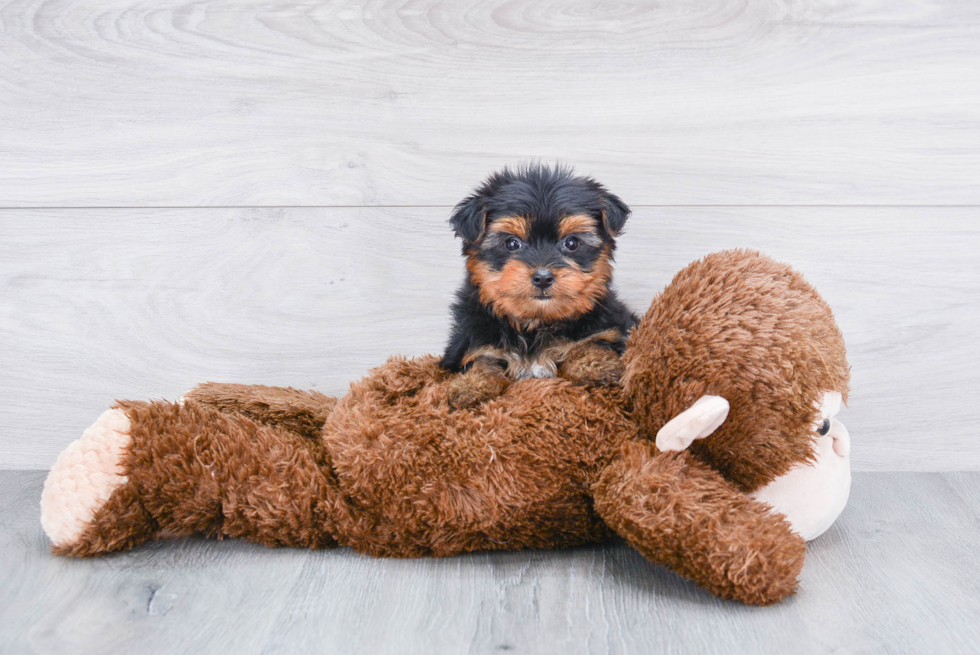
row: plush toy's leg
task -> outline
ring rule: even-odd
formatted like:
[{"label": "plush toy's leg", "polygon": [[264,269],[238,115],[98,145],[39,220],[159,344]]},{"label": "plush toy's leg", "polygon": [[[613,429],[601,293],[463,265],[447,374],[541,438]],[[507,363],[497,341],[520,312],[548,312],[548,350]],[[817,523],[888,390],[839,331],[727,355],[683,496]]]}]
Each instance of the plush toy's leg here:
[{"label": "plush toy's leg", "polygon": [[[132,443],[129,420],[121,409],[116,408],[107,411],[58,457],[45,482],[41,500],[41,523],[56,552],[68,554],[70,548],[80,542],[82,535],[92,523],[96,513],[105,505],[115,491],[128,482],[127,472],[121,463]],[[129,507],[129,516],[119,516],[119,524],[126,527],[118,531],[118,537],[102,547],[106,550],[125,547],[125,540],[131,536],[132,526],[147,529],[147,517],[138,503]]]},{"label": "plush toy's leg", "polygon": [[145,403],[125,402],[105,414],[61,455],[49,474],[42,496],[42,524],[57,554],[89,556],[132,547],[153,537],[198,534],[244,538],[268,545],[335,547],[333,513],[344,504],[337,494],[328,457],[320,442],[290,431],[260,424],[240,415],[226,414],[188,399],[183,405],[161,402]]},{"label": "plush toy's leg", "polygon": [[256,421],[275,426],[281,426],[311,438],[317,438],[324,423],[336,405],[338,400],[315,391],[306,392],[290,388],[272,387],[267,386],[209,382],[197,386],[186,395],[185,399],[193,400],[225,412],[238,412]]},{"label": "plush toy's leg", "polygon": [[657,453],[652,445],[632,443],[625,446],[621,457],[606,469],[594,489],[596,510],[606,523],[646,557],[694,581],[716,595],[756,605],[772,604],[793,593],[798,585],[797,577],[804,563],[805,543],[782,517],[769,511],[766,505],[751,499],[725,481],[718,473],[690,456],[687,452]]}]

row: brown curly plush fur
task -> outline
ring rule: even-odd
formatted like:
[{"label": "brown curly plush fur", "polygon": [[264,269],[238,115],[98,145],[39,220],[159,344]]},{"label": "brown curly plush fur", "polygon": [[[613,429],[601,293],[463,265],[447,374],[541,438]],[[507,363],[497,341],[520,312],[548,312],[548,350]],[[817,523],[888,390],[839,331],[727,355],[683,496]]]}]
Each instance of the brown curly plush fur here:
[{"label": "brown curly plush fur", "polygon": [[[455,376],[440,368],[437,358],[392,359],[355,384],[340,401],[291,389],[210,384],[195,389],[183,404],[120,402],[130,421],[132,441],[122,463],[129,478],[100,509],[77,542],[56,552],[83,557],[131,547],[149,538],[197,533],[244,538],[266,544],[318,548],[343,545],[377,556],[442,556],[477,550],[563,547],[602,540],[617,532],[651,560],[667,566],[721,596],[755,604],[773,603],[795,591],[806,545],[781,516],[744,495],[809,456],[815,400],[826,390],[846,391],[847,371],[842,342],[827,306],[796,273],[757,254],[735,251],[712,256],[690,266],[658,297],[626,347],[624,385],[588,387],[559,378],[518,381],[476,407],[450,405]],[[660,426],[706,392],[729,398],[733,412],[718,432],[681,453],[658,453],[651,440]],[[586,350],[575,359],[587,371],[610,371],[618,367]]]}]

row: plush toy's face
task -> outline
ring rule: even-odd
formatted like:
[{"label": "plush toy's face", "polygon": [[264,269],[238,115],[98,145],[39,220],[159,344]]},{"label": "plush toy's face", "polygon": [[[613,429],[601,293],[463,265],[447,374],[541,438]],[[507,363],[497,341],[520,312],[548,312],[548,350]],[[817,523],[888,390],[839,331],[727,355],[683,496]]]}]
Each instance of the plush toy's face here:
[{"label": "plush toy's face", "polygon": [[814,430],[819,438],[828,437],[833,441],[833,450],[841,457],[849,457],[850,447],[850,438],[845,426],[836,418],[842,406],[842,393],[835,391],[825,393],[819,405],[820,417]]},{"label": "plush toy's face", "polygon": [[813,462],[796,466],[787,473],[751,494],[752,497],[768,504],[787,517],[795,531],[808,541],[820,536],[831,526],[843,510],[849,497],[850,481],[850,437],[846,428],[836,417],[841,405],[841,394],[836,391],[825,394],[820,405],[820,417],[815,427],[816,437]]},{"label": "plush toy's face", "polygon": [[[849,465],[850,437],[845,427],[836,417],[841,408],[842,394],[832,390],[824,394],[815,404],[819,410],[818,420],[813,424],[814,450],[814,462],[794,466],[790,471],[749,495],[768,504],[787,517],[794,529],[808,541],[824,532],[837,518],[846,504],[850,486],[850,469]],[[665,452],[685,450],[696,440],[708,437],[725,422],[730,408],[728,401],[719,396],[705,395],[686,410],[666,423],[656,436],[657,449]]]}]

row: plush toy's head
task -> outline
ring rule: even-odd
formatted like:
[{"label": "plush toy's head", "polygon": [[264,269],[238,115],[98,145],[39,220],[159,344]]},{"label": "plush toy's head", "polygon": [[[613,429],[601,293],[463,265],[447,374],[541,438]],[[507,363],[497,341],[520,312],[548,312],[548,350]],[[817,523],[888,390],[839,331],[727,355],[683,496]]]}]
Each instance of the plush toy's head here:
[{"label": "plush toy's head", "polygon": [[846,401],[849,378],[843,339],[829,307],[799,273],[756,252],[735,250],[713,254],[684,268],[654,302],[630,338],[625,355],[624,389],[639,427],[651,438],[671,419],[684,412],[705,395],[720,396],[731,405],[722,423],[709,425],[708,436],[690,443],[691,452],[745,492],[756,491],[802,462],[814,461],[814,446],[823,420],[820,409],[826,393],[839,392]]}]

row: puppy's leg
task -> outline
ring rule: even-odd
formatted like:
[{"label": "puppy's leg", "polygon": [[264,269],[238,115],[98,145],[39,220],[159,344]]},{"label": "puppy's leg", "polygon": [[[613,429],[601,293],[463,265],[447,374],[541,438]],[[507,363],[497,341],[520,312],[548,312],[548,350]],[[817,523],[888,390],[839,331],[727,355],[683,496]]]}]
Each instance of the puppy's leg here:
[{"label": "puppy's leg", "polygon": [[457,375],[449,382],[448,399],[450,406],[456,409],[471,407],[501,394],[506,389],[510,382],[506,375],[506,363],[497,358],[486,356],[477,356],[472,362],[467,370]]},{"label": "puppy's leg", "polygon": [[614,350],[612,344],[604,340],[590,338],[571,345],[564,353],[558,369],[559,376],[579,384],[590,386],[597,386],[618,384],[623,373],[623,364],[620,355]]}]

